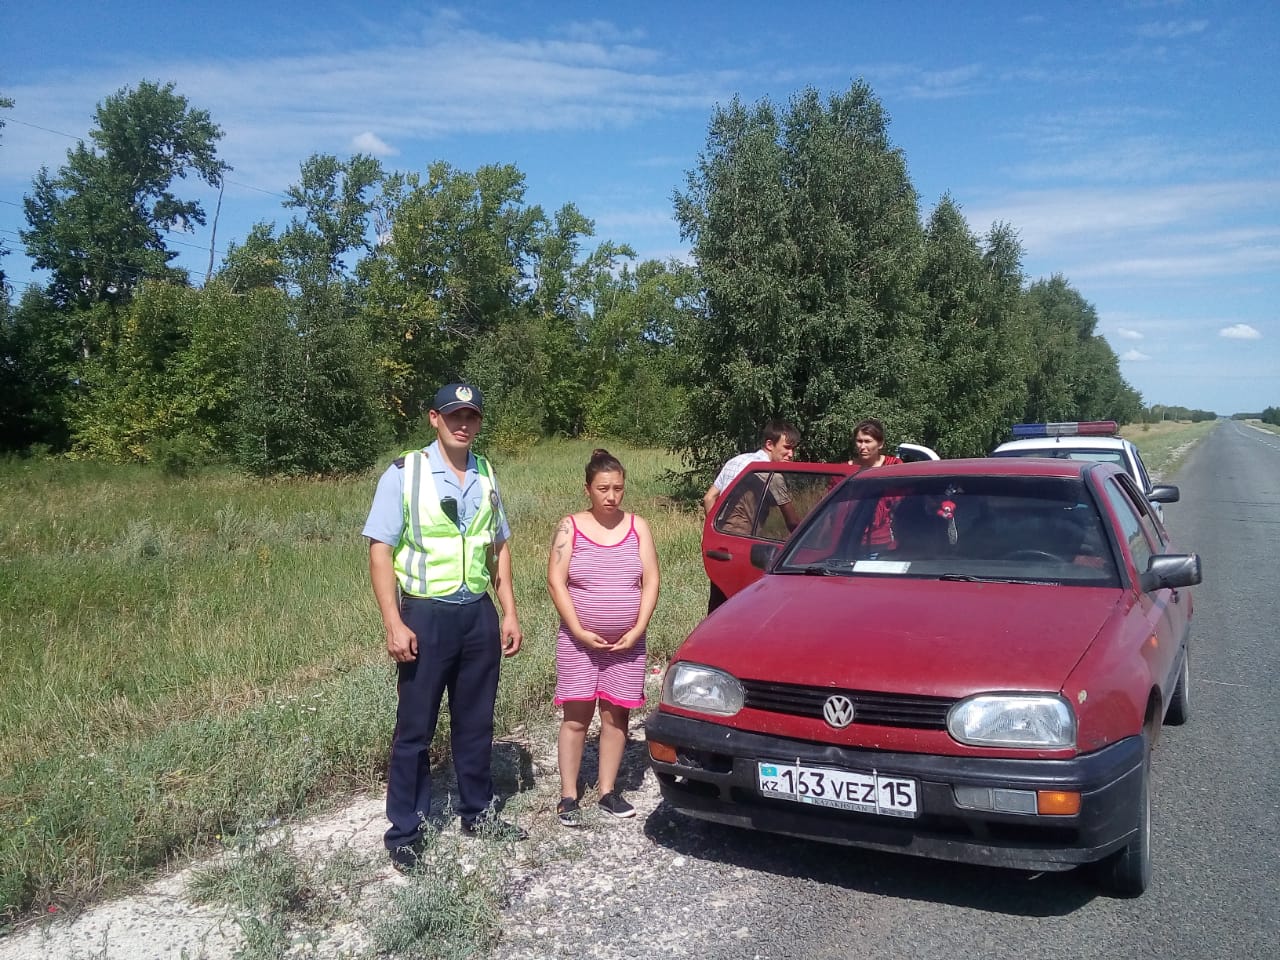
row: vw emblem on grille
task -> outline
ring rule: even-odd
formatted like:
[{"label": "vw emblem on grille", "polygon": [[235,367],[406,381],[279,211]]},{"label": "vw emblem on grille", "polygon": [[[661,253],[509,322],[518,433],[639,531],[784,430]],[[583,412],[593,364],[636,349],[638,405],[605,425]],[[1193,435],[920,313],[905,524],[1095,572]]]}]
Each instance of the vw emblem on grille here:
[{"label": "vw emblem on grille", "polygon": [[823,716],[827,723],[834,728],[845,728],[854,720],[856,710],[853,703],[846,695],[833,695],[826,700],[823,707]]}]

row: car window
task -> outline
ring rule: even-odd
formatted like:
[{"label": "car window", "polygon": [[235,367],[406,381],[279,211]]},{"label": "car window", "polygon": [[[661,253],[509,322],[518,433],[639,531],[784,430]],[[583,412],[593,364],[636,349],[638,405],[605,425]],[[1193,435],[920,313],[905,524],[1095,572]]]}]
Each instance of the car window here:
[{"label": "car window", "polygon": [[1133,490],[1133,480],[1126,474],[1109,477],[1103,487],[1104,494],[1110,502],[1118,520],[1121,538],[1126,541],[1136,569],[1140,574],[1147,570],[1153,551],[1152,545],[1157,540],[1144,529],[1143,516],[1145,500]]},{"label": "car window", "polygon": [[857,478],[845,484],[814,513],[785,549],[774,572],[857,576],[895,576],[1062,583],[1084,585],[1119,585],[1119,576],[1096,503],[1080,478],[922,476],[906,478]]},{"label": "car window", "polygon": [[768,471],[754,471],[744,475],[721,500],[713,521],[713,529],[724,534],[778,542],[786,540],[790,533],[813,509],[829,490],[843,478],[843,474],[809,473],[790,472],[785,475]]},{"label": "car window", "polygon": [[1138,482],[1144,495],[1148,492],[1152,490],[1153,486],[1144,464],[1136,447],[1132,448],[1132,455],[1137,471],[1137,477],[1135,478]]},{"label": "car window", "polygon": [[1117,481],[1125,491],[1134,508],[1138,512],[1141,523],[1148,536],[1148,541],[1162,553],[1169,544],[1167,532],[1156,516],[1152,504],[1130,475],[1117,476]]},{"label": "car window", "polygon": [[1038,457],[1089,462],[1110,463],[1127,470],[1128,466],[1121,450],[1100,450],[1074,449],[1056,446],[1041,448],[1022,448],[1014,450],[995,451],[992,455],[996,457]]}]

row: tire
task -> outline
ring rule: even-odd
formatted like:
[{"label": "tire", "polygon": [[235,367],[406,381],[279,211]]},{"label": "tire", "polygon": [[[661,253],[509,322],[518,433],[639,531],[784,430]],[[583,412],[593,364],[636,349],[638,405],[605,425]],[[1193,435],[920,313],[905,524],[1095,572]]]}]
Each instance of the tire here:
[{"label": "tire", "polygon": [[1189,648],[1184,651],[1183,663],[1177,683],[1171,696],[1164,720],[1165,724],[1175,726],[1185,724],[1190,716],[1190,680],[1189,671],[1190,653]]},{"label": "tire", "polygon": [[1141,773],[1136,836],[1127,845],[1097,864],[1097,879],[1100,887],[1108,894],[1122,898],[1134,898],[1143,894],[1149,885],[1152,871],[1151,848],[1151,749],[1148,741]]}]

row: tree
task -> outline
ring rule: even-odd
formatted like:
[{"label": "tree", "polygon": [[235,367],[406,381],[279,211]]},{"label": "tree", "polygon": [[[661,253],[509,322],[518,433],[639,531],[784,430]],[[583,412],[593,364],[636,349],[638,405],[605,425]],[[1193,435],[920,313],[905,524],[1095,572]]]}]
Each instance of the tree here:
[{"label": "tree", "polygon": [[[143,81],[135,89],[123,88],[97,106],[91,147],[82,142],[67,152],[67,161],[54,175],[43,167],[34,180],[32,193],[23,200],[29,229],[19,232],[34,264],[53,273],[48,292],[59,306],[86,309],[100,303],[123,304],[146,278],[185,282],[185,273],[168,265],[176,255],[165,246],[164,231],[206,222],[200,202],[181,199],[173,191],[174,181],[194,176],[216,187],[229,167],[216,158],[216,145],[222,133],[206,111],[190,108],[186,98],[174,92],[174,85]],[[111,331],[86,329],[79,334],[86,353],[94,352]]]},{"label": "tree", "polygon": [[373,203],[367,197],[383,175],[377,161],[361,154],[343,162],[330,155],[314,155],[302,164],[300,181],[289,188],[286,206],[301,212],[274,242],[268,230],[254,229],[249,252],[263,255],[266,262],[255,266],[259,282],[278,267],[281,284],[279,309],[264,311],[246,337],[242,358],[236,448],[238,462],[254,474],[351,472],[369,466],[389,441],[386,416],[381,406],[379,370],[368,329],[360,314],[356,288],[344,273],[343,256],[356,249],[366,249]]},{"label": "tree", "polygon": [[265,312],[251,301],[262,292],[237,296],[216,280],[197,290],[183,285],[157,282],[145,282],[122,312],[120,341],[93,361],[90,368],[101,371],[96,389],[82,403],[76,419],[76,455],[119,461],[151,461],[165,444],[180,445],[192,459],[209,460],[230,455],[233,445],[231,426],[240,389],[238,366],[249,327]]},{"label": "tree", "polygon": [[1059,273],[1046,280],[1037,281],[1028,288],[1025,298],[1030,325],[1032,372],[1028,382],[1028,400],[1025,418],[1032,422],[1051,421],[1113,419],[1122,422],[1136,421],[1141,411],[1141,397],[1120,375],[1118,358],[1104,338],[1096,334],[1097,317],[1095,308]]},{"label": "tree", "polygon": [[924,360],[918,377],[924,389],[926,417],[921,438],[944,456],[984,455],[1000,441],[1025,407],[1028,344],[1021,300],[1021,248],[1011,227],[996,224],[986,237],[985,250],[972,235],[961,212],[950,196],[944,196],[928,222],[925,234],[925,257],[920,280],[929,302],[924,330]]},{"label": "tree", "polygon": [[[378,206],[380,245],[357,269],[364,286],[367,315],[375,332],[387,392],[385,401],[402,438],[416,427],[440,383],[465,376],[485,389],[495,413],[507,417],[518,407],[530,412],[536,399],[524,392],[519,397],[507,391],[527,389],[510,359],[539,337],[530,324],[528,278],[537,240],[547,221],[540,207],[524,205],[525,178],[514,165],[486,166],[471,174],[437,162],[430,167],[425,182],[416,174],[387,177]],[[494,429],[497,416],[487,416],[486,433]]]},{"label": "tree", "polygon": [[75,376],[77,353],[63,317],[45,293],[34,285],[28,287],[14,307],[6,299],[0,305],[0,450],[24,450],[34,444],[42,444],[56,450],[66,449],[70,439],[68,427],[70,411],[80,388]]},{"label": "tree", "polygon": [[682,358],[689,403],[676,443],[695,470],[707,471],[731,452],[753,447],[764,419],[782,415],[802,426],[805,457],[831,460],[847,454],[849,428],[866,414],[890,419],[899,430],[913,432],[922,424],[914,374],[919,366],[922,299],[917,288],[922,243],[917,203],[901,152],[888,141],[887,118],[868,86],[860,82],[824,104],[814,90],[806,90],[781,114],[767,101],[748,111],[737,99],[713,114],[706,146],[683,194],[676,194],[676,210],[684,237],[691,239],[706,297],[704,313],[683,325],[677,349]]},{"label": "tree", "polygon": [[686,315],[696,315],[697,277],[691,268],[675,262],[665,264],[650,260],[633,269],[625,263],[615,274],[604,272],[596,279],[600,287],[587,329],[585,350],[589,388],[583,397],[585,431],[591,435],[618,438],[634,443],[670,445],[674,439],[674,427],[685,407],[685,394],[680,382],[679,360],[674,347],[676,333]]},{"label": "tree", "polygon": [[301,291],[321,287],[340,279],[343,274],[342,257],[352,250],[368,248],[367,240],[373,203],[366,195],[380,182],[383,173],[377,160],[370,156],[359,154],[344,162],[331,155],[317,154],[302,163],[300,182],[289,187],[284,207],[300,211],[280,238],[279,247],[290,268],[288,275]]}]

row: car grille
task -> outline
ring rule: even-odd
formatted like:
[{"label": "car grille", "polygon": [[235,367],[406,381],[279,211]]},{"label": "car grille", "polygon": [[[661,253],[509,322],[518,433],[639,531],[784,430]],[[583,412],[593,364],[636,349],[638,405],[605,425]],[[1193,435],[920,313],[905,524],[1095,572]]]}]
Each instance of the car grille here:
[{"label": "car grille", "polygon": [[892,694],[792,685],[763,681],[743,680],[746,706],[759,710],[806,717],[823,718],[823,707],[827,699],[835,694],[842,694],[851,700],[855,709],[854,724],[869,724],[920,729],[945,730],[948,711],[956,701],[950,698]]}]

